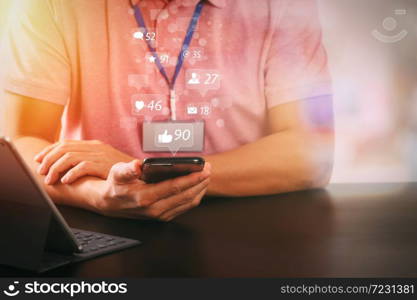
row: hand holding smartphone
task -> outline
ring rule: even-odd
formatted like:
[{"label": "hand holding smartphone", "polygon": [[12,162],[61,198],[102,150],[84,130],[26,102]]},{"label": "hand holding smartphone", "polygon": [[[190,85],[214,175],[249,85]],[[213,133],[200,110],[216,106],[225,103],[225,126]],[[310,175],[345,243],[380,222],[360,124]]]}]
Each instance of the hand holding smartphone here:
[{"label": "hand holding smartphone", "polygon": [[141,179],[147,183],[155,183],[169,179],[175,178],[180,176],[184,176],[190,174],[194,172],[199,172],[203,170],[205,163],[204,159],[200,157],[162,157],[160,158],[147,158],[143,161],[142,166],[142,174]]}]

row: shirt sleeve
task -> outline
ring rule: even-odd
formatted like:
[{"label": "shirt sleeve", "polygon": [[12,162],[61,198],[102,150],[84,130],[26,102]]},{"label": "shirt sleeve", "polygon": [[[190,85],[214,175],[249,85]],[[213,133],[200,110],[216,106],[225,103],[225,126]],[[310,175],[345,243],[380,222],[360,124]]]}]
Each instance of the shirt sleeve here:
[{"label": "shirt sleeve", "polygon": [[[291,101],[312,98],[319,96],[331,94],[331,82],[327,66],[327,55],[322,43],[322,33],[318,13],[316,0],[284,0],[280,1],[272,1],[271,8],[273,14],[272,23],[271,43],[267,57],[265,72],[265,91],[267,104],[268,108]],[[282,7],[273,7],[279,5]]]},{"label": "shirt sleeve", "polygon": [[3,64],[5,68],[3,75],[3,88],[8,91],[29,97],[64,105],[68,102],[70,91],[70,65],[63,38],[60,32],[55,4],[56,2],[49,0],[16,0],[13,4],[10,14],[9,24],[4,39],[4,59]]}]

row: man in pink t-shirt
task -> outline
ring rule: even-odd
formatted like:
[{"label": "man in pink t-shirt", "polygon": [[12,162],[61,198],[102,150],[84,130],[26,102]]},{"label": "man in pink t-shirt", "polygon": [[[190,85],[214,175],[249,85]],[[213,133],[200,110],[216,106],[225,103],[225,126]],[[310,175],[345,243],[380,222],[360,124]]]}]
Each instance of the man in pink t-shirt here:
[{"label": "man in pink t-shirt", "polygon": [[[169,220],[199,204],[203,195],[245,196],[277,193],[322,186],[328,182],[331,170],[333,141],[331,97],[331,87],[325,51],[323,47],[316,0],[202,0],[200,16],[195,14],[200,0],[71,0],[52,0],[46,1],[20,0],[15,2],[8,33],[5,40],[5,83],[8,125],[7,134],[13,137],[20,151],[45,184],[45,188],[56,202],[78,206],[113,216]],[[144,124],[171,120],[174,114],[176,120],[187,122],[204,121],[204,148],[197,152],[150,152],[144,146]],[[141,162],[145,157],[172,156],[203,156],[208,163],[202,172],[154,184],[146,184],[139,180]],[[193,16],[196,23],[194,30],[188,30]],[[183,41],[191,32],[191,38],[185,48]],[[183,65],[175,73],[180,60]],[[145,25],[141,26],[139,13]]]}]

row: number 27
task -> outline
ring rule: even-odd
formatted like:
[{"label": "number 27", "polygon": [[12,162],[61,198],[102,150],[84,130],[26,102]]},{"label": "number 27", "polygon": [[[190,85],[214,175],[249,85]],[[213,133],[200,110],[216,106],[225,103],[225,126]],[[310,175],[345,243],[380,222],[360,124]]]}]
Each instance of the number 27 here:
[{"label": "number 27", "polygon": [[208,85],[213,84],[215,83],[219,76],[219,74],[211,73],[206,73],[207,78],[204,83],[204,84]]}]

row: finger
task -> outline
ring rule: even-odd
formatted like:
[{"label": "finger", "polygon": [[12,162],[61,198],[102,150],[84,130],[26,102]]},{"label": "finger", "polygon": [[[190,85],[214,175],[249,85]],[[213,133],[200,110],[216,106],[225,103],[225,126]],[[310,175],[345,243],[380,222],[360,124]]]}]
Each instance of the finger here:
[{"label": "finger", "polygon": [[41,164],[38,169],[38,173],[41,175],[46,175],[48,172],[52,164],[53,164],[67,152],[87,152],[91,151],[91,145],[86,143],[82,141],[70,142],[60,143],[55,147],[48,152],[44,157]]},{"label": "finger", "polygon": [[79,153],[76,153],[70,152],[65,154],[61,157],[54,163],[52,164],[47,173],[45,179],[45,183],[50,185],[55,184],[61,175],[61,173],[73,167],[79,163],[84,160],[80,157]]},{"label": "finger", "polygon": [[113,166],[110,171],[109,175],[109,179],[113,181],[117,184],[126,184],[138,179],[141,175],[141,162],[138,160],[134,160],[128,163],[118,163]]},{"label": "finger", "polygon": [[41,152],[36,155],[35,154],[34,160],[40,163],[47,154],[54,148],[58,146],[63,144],[68,145],[72,144],[74,145],[78,145],[78,147],[86,145],[95,145],[100,144],[103,142],[96,140],[79,141],[77,140],[66,140],[68,141],[63,141],[52,144],[44,148]]},{"label": "finger", "polygon": [[171,210],[183,205],[187,203],[191,203],[197,196],[201,192],[206,189],[209,183],[209,179],[208,178],[198,184],[193,186],[182,192],[173,196],[157,201],[151,205],[144,209],[145,215],[146,214],[153,218],[159,219],[162,215]]},{"label": "finger", "polygon": [[63,173],[74,167],[81,162],[84,161],[94,162],[98,158],[91,153],[79,152],[68,152],[60,158],[50,167],[45,180],[45,184],[54,184],[58,180],[62,173]]},{"label": "finger", "polygon": [[207,187],[206,187],[198,193],[194,198],[193,201],[185,203],[163,213],[159,218],[160,220],[165,221],[169,221],[186,212],[200,205],[202,199],[207,191]]},{"label": "finger", "polygon": [[210,174],[210,165],[208,164],[201,172],[197,172],[184,176],[179,177],[154,184],[148,184],[149,188],[143,191],[142,197],[142,201],[148,202],[152,203],[161,199],[167,198],[180,193],[200,183],[209,178]]},{"label": "finger", "polygon": [[37,162],[41,163],[45,155],[49,153],[51,150],[57,146],[58,146],[59,143],[55,143],[46,147],[40,152],[36,155],[35,154],[34,160]]},{"label": "finger", "polygon": [[210,174],[212,170],[212,165],[208,162],[205,162],[204,169],[202,170],[207,170]]},{"label": "finger", "polygon": [[62,177],[61,182],[65,184],[70,184],[74,182],[78,179],[84,176],[94,176],[99,177],[103,179],[105,179],[106,175],[105,173],[99,164],[94,163],[90,161],[84,161],[82,162],[81,162],[75,166]]}]

